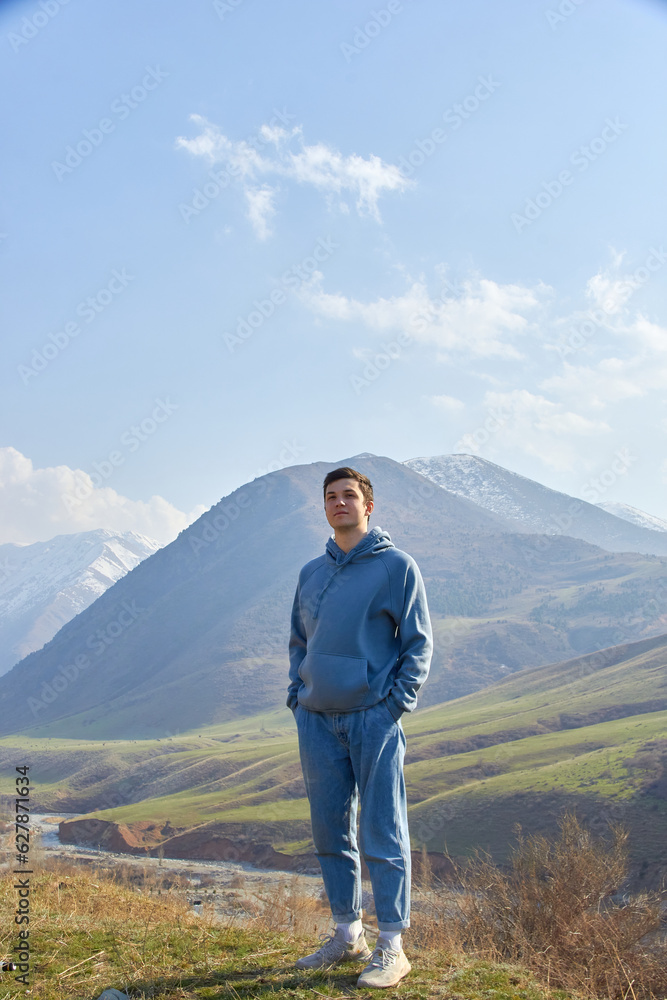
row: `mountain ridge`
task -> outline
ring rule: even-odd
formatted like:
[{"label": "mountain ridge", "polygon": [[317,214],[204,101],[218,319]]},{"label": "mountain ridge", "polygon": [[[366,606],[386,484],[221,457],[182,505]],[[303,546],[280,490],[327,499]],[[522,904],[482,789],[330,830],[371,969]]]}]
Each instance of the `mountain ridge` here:
[{"label": "mountain ridge", "polygon": [[30,730],[43,735],[68,734],[96,738],[164,736],[282,706],[285,697],[289,614],[300,566],[322,552],[329,530],[323,515],[322,479],[331,468],[355,464],[371,477],[377,494],[373,521],[389,531],[397,545],[415,556],[426,581],[436,640],[431,679],[422,697],[432,703],[464,695],[522,667],[552,662],[608,645],[619,635],[630,640],[659,632],[667,622],[667,606],[645,614],[667,565],[655,557],[611,554],[575,538],[515,533],[515,523],[443,489],[415,471],[391,459],[366,454],[334,462],[294,466],[264,475],[226,496],[169,544],[135,567],[37,653],[32,654],[0,680],[0,707],[26,705],[23,713],[0,712],[0,732]]},{"label": "mountain ridge", "polygon": [[641,527],[656,531],[667,532],[667,521],[625,503],[614,501],[600,501],[596,505],[605,511]]},{"label": "mountain ridge", "polygon": [[7,543],[0,546],[0,674],[4,673],[30,653],[37,650],[54,637],[61,627],[88,607],[112,585],[141,561],[159,549],[157,541],[134,532],[117,532],[107,529],[96,529],[88,532],[59,535],[47,541],[23,545]]},{"label": "mountain ridge", "polygon": [[[563,810],[573,811],[589,826],[603,833],[613,821],[629,826],[634,866],[644,879],[658,884],[667,864],[663,819],[667,814],[665,775],[667,763],[667,689],[664,682],[667,635],[662,635],[523,671],[456,701],[433,705],[403,717],[408,742],[405,769],[413,847],[465,855],[477,847],[489,848],[498,859],[506,857],[514,823],[519,822],[525,833],[553,834]],[[44,779],[36,790],[41,809],[94,813],[96,819],[123,824],[153,823],[164,830],[200,828],[217,837],[265,843],[294,854],[305,851],[309,837],[308,809],[298,758],[297,736],[291,712],[283,709],[160,740],[96,742],[8,737],[0,739],[0,768],[6,788],[12,787],[15,760],[29,752]]]},{"label": "mountain ridge", "polygon": [[514,530],[575,537],[614,552],[630,551],[661,556],[667,555],[667,534],[618,516],[604,509],[604,505],[592,503],[549,488],[531,479],[473,455],[455,454],[407,460],[404,464],[430,479],[442,488],[472,501],[481,507],[515,523]]}]

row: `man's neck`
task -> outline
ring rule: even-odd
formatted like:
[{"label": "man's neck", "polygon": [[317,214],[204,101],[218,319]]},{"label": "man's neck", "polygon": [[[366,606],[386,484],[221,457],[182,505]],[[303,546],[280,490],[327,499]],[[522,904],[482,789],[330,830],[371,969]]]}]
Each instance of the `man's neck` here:
[{"label": "man's neck", "polygon": [[346,530],[342,528],[335,530],[334,537],[336,543],[341,550],[347,554],[368,534],[368,527],[364,530],[358,528]]}]

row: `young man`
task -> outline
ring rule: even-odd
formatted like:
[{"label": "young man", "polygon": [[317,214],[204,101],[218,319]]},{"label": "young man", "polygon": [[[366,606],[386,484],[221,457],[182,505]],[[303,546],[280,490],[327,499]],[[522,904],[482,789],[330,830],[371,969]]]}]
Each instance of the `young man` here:
[{"label": "young man", "polygon": [[[358,986],[387,987],[394,985],[411,970],[401,944],[401,931],[409,926],[410,888],[410,849],[403,767],[405,740],[400,720],[402,712],[414,710],[417,692],[428,675],[432,649],[431,628],[421,574],[412,557],[394,547],[388,534],[378,527],[368,530],[368,520],[374,505],[370,479],[348,466],[329,473],[324,480],[324,504],[327,521],[334,530],[323,555],[306,564],[300,574],[292,612],[290,647],[290,678],[287,703],[295,713],[303,774],[310,805],[313,837],[336,928],[319,950],[297,961],[297,968],[315,969],[343,961],[368,961],[358,980]],[[380,935],[372,955],[367,945],[361,920],[361,871],[356,829],[358,799],[361,803],[360,846],[370,874]]]}]

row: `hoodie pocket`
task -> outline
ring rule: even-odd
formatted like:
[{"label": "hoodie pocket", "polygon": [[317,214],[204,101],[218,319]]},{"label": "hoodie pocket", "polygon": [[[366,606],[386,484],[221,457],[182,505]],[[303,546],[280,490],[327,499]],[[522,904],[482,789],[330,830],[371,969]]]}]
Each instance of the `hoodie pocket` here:
[{"label": "hoodie pocket", "polygon": [[313,651],[307,653],[299,668],[299,673],[305,685],[299,690],[299,703],[305,707],[314,711],[330,712],[347,711],[363,708],[369,691],[367,664],[366,658],[317,652]]}]

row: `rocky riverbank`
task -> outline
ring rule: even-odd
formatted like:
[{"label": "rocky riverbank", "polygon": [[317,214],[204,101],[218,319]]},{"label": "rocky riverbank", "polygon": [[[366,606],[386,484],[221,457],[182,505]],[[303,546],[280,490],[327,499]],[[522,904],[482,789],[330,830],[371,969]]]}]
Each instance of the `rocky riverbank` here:
[{"label": "rocky riverbank", "polygon": [[[241,837],[232,838],[223,824],[211,823],[183,831],[175,831],[168,823],[162,826],[148,822],[118,824],[110,821],[84,817],[62,821],[59,825],[59,838],[61,843],[99,847],[106,850],[136,856],[156,858],[225,861],[250,864],[263,869],[308,874],[320,874],[316,856],[312,853],[289,855],[275,850],[270,844],[260,843]],[[453,872],[451,862],[442,853],[428,853],[426,857],[429,874],[445,882]],[[425,858],[421,852],[412,852],[412,860],[415,876],[418,880],[422,872]],[[368,874],[363,865],[362,874],[367,879]]]}]

